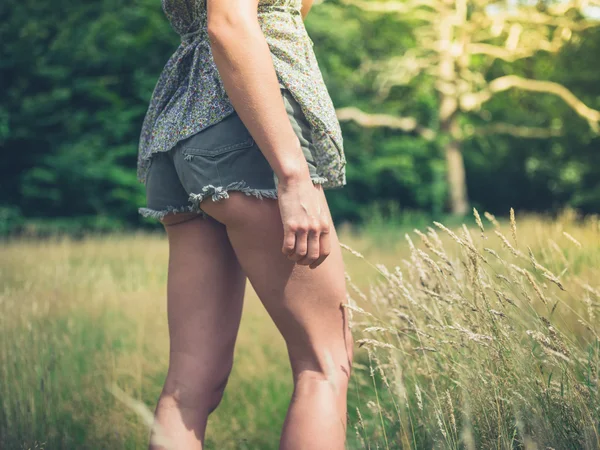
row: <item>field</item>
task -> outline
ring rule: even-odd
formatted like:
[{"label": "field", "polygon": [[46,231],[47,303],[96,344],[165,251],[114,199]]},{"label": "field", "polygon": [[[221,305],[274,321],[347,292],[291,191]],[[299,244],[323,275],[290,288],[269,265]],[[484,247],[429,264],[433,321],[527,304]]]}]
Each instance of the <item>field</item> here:
[{"label": "field", "polygon": [[[482,449],[597,449],[600,444],[600,394],[597,387],[600,364],[600,224],[597,218],[580,219],[567,212],[557,218],[523,217],[498,223],[492,215],[469,220],[469,226],[447,228],[434,222],[418,231],[397,226],[373,225],[358,234],[342,226],[339,231],[345,252],[353,330],[357,348],[351,389],[347,448]],[[141,449],[146,444],[148,421],[165,377],[168,349],[165,300],[167,244],[163,234],[138,234],[80,239],[22,240],[5,243],[0,248],[0,449]],[[283,342],[249,286],[234,368],[224,401],[210,421],[206,449],[275,449],[291,389],[291,379]]]}]

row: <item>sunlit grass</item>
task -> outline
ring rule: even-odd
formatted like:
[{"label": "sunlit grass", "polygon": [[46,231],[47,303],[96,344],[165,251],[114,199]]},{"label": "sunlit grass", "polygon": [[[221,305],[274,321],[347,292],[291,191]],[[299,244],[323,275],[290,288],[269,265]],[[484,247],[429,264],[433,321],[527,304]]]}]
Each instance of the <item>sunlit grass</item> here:
[{"label": "sunlit grass", "polygon": [[[32,446],[35,441],[47,443],[47,448],[142,448],[147,439],[147,429],[140,417],[111,395],[109,389],[114,383],[132,398],[141,400],[150,408],[154,407],[166,373],[168,345],[165,296],[167,245],[162,235],[138,235],[106,238],[90,238],[82,241],[18,242],[4,247],[0,259],[3,291],[1,296],[0,339],[1,388],[0,431],[8,449],[17,445]],[[287,365],[287,354],[282,340],[254,294],[249,287],[234,369],[224,401],[211,422],[208,443],[215,448],[257,448],[276,448],[278,428],[282,424],[291,388],[291,379]]]},{"label": "sunlit grass", "polygon": [[437,223],[427,230],[406,234],[407,255],[393,257],[377,267],[382,279],[366,292],[350,283],[355,301],[349,308],[354,314],[354,328],[369,356],[367,364],[357,366],[355,379],[365,386],[371,385],[378,393],[364,405],[359,405],[363,420],[355,426],[366,448],[513,449],[597,449],[600,444],[600,402],[598,379],[600,364],[599,322],[600,302],[600,226],[597,217],[578,222],[571,212],[554,221],[528,217],[500,227],[490,215],[482,226],[450,230]]},{"label": "sunlit grass", "polygon": [[[468,233],[453,226],[458,241],[435,224],[423,240],[414,231],[409,233],[414,250],[400,231],[387,230],[385,243],[368,233],[357,234],[340,227],[341,240],[364,257],[344,251],[353,307],[353,331],[358,342],[355,368],[350,395],[349,448],[544,448],[595,448],[598,444],[598,409],[600,250],[598,220],[577,221],[569,214],[556,220],[517,217],[516,242],[508,222],[498,229],[512,248],[507,248],[491,223],[484,218],[485,234],[470,224]],[[114,387],[152,411],[166,375],[168,343],[165,297],[167,246],[163,234],[141,234],[71,240],[21,241],[4,244],[0,251],[0,448],[91,448],[145,448],[148,432],[143,416],[110,392]],[[292,386],[284,343],[249,286],[233,372],[223,402],[209,424],[207,449],[276,449]]]}]

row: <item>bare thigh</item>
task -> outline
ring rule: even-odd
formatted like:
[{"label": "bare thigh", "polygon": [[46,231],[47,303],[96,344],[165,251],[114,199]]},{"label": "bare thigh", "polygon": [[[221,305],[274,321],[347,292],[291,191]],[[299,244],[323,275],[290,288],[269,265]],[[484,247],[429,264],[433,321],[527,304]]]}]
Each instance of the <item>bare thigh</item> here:
[{"label": "bare thigh", "polygon": [[[229,192],[230,198],[219,202],[204,200],[201,205],[204,211],[226,225],[229,238],[241,265],[262,302],[286,341],[295,378],[306,372],[320,374],[333,372],[336,380],[344,381],[349,375],[352,356],[352,344],[345,311],[342,305],[346,300],[344,266],[340,247],[333,224],[331,232],[331,253],[321,265],[314,269],[295,263],[282,254],[283,228],[277,200],[267,199],[260,200],[237,192]],[[325,195],[321,187],[317,186],[321,200],[328,211]]]},{"label": "bare thigh", "polygon": [[168,314],[170,341],[170,364],[165,389],[190,406],[205,402],[217,404],[231,369],[235,342],[240,322],[246,279],[230,243],[224,226],[211,218],[202,218],[196,215],[174,215],[163,218],[169,239]]}]

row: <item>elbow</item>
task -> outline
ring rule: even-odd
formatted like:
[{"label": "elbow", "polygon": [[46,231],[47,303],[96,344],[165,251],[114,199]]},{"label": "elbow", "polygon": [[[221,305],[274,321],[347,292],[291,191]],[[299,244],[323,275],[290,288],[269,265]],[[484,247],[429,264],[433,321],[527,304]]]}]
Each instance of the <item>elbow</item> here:
[{"label": "elbow", "polygon": [[230,41],[239,41],[240,37],[246,35],[256,26],[258,26],[258,21],[255,17],[254,20],[247,15],[237,12],[233,12],[229,13],[223,13],[215,17],[209,17],[207,28],[208,36],[213,43],[226,43]]}]

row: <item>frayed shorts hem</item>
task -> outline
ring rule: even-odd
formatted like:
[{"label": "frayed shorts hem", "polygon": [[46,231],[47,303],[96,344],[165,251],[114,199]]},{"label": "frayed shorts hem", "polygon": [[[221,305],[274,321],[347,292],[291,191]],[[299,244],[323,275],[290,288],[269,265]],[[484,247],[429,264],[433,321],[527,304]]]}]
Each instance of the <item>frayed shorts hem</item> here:
[{"label": "frayed shorts hem", "polygon": [[[173,215],[185,213],[192,213],[199,214],[204,218],[208,217],[208,214],[200,208],[200,203],[205,199],[210,197],[214,201],[220,201],[229,198],[229,192],[232,191],[242,192],[248,196],[253,196],[259,199],[278,199],[278,194],[277,189],[255,189],[250,187],[243,181],[231,183],[225,187],[221,186],[208,185],[203,187],[201,193],[191,193],[188,200],[191,204],[179,207],[169,206],[160,210],[148,208],[139,208],[138,211],[144,217],[154,219],[161,220],[168,215]],[[310,178],[314,185],[327,183],[327,178],[315,176]]]},{"label": "frayed shorts hem", "polygon": [[168,215],[175,215],[185,213],[192,213],[199,214],[203,217],[208,216],[205,212],[198,208],[194,208],[193,206],[173,207],[170,206],[166,208],[161,210],[157,210],[149,208],[139,208],[138,210],[139,214],[146,218],[161,220]]}]

